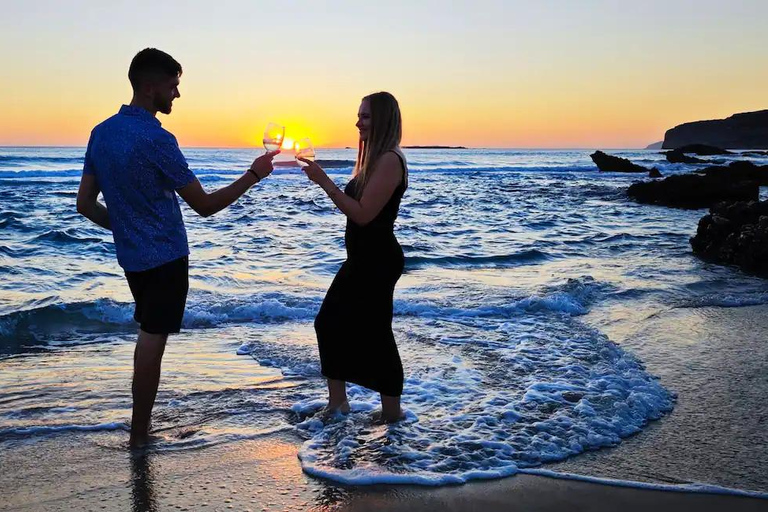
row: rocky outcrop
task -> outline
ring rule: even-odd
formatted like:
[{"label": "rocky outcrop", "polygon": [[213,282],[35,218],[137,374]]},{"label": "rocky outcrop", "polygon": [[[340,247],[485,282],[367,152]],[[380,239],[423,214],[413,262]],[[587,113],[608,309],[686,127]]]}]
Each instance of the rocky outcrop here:
[{"label": "rocky outcrop", "polygon": [[663,141],[659,141],[648,145],[645,149],[650,150],[655,150],[662,149],[663,143]]},{"label": "rocky outcrop", "polygon": [[677,151],[687,154],[695,154],[701,156],[726,155],[733,154],[732,152],[719,147],[703,144],[690,144],[674,149]]},{"label": "rocky outcrop", "polygon": [[762,186],[768,186],[768,165],[762,166],[758,166],[748,161],[731,162],[728,166],[714,166],[694,171],[697,173],[702,174],[708,177],[731,181],[753,181]]},{"label": "rocky outcrop", "polygon": [[718,147],[702,144],[689,144],[670,151],[664,152],[667,160],[671,163],[680,163],[691,164],[712,163],[708,161],[688,156],[688,154],[704,155],[708,156],[717,155],[728,155],[733,153]]},{"label": "rocky outcrop", "polygon": [[690,122],[674,127],[666,132],[662,149],[676,149],[686,145],[695,144],[706,144],[722,148],[739,149],[768,149],[768,110],[753,112],[739,113],[725,119]]},{"label": "rocky outcrop", "polygon": [[635,183],[628,188],[627,192],[628,196],[641,203],[652,204],[691,209],[711,207],[721,201],[740,201],[757,200],[759,193],[758,183],[754,181],[735,181],[723,176],[711,176],[692,174],[670,176],[662,180]]},{"label": "rocky outcrop", "polygon": [[711,208],[710,213],[700,219],[696,235],[689,240],[694,253],[705,259],[719,263],[736,265],[748,272],[768,276],[768,201],[758,202],[721,203]]},{"label": "rocky outcrop", "polygon": [[609,155],[599,150],[590,155],[590,156],[601,172],[620,172],[643,173],[648,173],[649,169],[635,164],[627,159]]},{"label": "rocky outcrop", "polygon": [[677,150],[673,150],[665,152],[666,159],[671,163],[697,164],[702,163],[708,163],[707,161],[694,157],[687,156],[686,154],[681,151],[676,149]]},{"label": "rocky outcrop", "polygon": [[649,172],[649,177],[654,178],[661,178],[662,176],[661,172],[656,168],[652,168]]}]

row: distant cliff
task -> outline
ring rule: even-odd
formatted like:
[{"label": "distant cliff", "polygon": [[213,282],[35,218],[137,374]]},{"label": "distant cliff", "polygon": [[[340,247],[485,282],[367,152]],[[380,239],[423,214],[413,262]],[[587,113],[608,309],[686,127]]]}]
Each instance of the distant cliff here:
[{"label": "distant cliff", "polygon": [[663,143],[665,141],[659,141],[648,145],[645,149],[650,150],[655,150],[662,149]]},{"label": "distant cliff", "polygon": [[739,113],[725,119],[690,122],[674,127],[666,132],[662,149],[673,149],[690,144],[706,144],[729,149],[768,149],[768,109],[755,112]]}]

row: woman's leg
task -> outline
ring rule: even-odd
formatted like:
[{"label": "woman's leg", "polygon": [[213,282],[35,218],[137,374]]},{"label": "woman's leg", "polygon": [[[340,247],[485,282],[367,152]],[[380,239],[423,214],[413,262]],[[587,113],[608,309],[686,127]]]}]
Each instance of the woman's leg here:
[{"label": "woman's leg", "polygon": [[400,404],[400,396],[389,396],[381,394],[382,409],[381,414],[381,421],[388,423],[393,423],[399,421],[403,416]]},{"label": "woman's leg", "polygon": [[339,380],[331,379],[327,379],[328,387],[328,409],[333,410],[338,410],[343,413],[348,413],[350,409],[346,393],[346,382]]}]

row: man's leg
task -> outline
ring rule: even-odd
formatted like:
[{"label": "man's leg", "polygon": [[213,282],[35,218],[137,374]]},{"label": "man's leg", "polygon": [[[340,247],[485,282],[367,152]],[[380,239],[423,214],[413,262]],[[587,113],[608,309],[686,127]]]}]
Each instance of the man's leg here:
[{"label": "man's leg", "polygon": [[134,356],[134,370],[132,387],[133,401],[133,410],[130,442],[131,446],[140,446],[147,443],[149,423],[158,388],[161,371],[161,363],[168,334],[150,334],[140,329]]}]

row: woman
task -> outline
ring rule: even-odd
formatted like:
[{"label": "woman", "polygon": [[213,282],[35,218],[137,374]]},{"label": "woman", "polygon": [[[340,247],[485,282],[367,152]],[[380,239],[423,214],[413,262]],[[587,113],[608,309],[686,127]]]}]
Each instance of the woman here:
[{"label": "woman", "polygon": [[392,330],[394,288],[403,271],[404,255],[393,231],[401,199],[407,187],[408,177],[405,159],[399,147],[402,132],[400,110],[396,100],[390,93],[380,92],[364,97],[358,111],[359,148],[353,176],[342,193],[317,163],[301,159],[309,165],[303,170],[311,180],[319,185],[347,218],[345,237],[347,257],[330,287],[315,321],[323,376],[327,378],[329,396],[328,411],[349,412],[345,382],[352,382],[381,393],[381,421],[395,422],[401,418],[400,397],[403,387],[403,370]]}]

